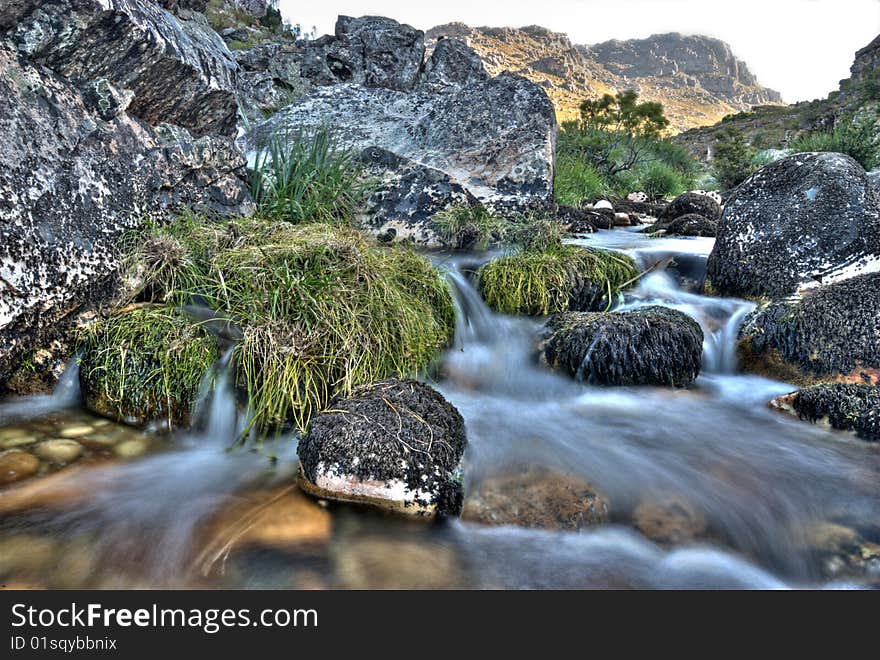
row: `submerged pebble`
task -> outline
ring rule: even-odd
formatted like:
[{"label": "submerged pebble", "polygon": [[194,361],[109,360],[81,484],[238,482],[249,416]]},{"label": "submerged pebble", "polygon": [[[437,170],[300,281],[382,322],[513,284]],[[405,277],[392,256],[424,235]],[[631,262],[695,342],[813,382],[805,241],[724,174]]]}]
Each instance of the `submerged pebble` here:
[{"label": "submerged pebble", "polygon": [[94,432],[94,427],[85,425],[76,425],[72,426],[69,426],[60,430],[58,434],[64,438],[79,438],[90,434]]},{"label": "submerged pebble", "polygon": [[113,448],[116,455],[122,458],[134,458],[143,455],[149,449],[149,443],[143,439],[132,439],[120,443]]},{"label": "submerged pebble", "polygon": [[58,464],[66,464],[74,461],[80,457],[83,453],[83,446],[79,443],[73,440],[59,439],[41,441],[33,450],[36,455],[46,461]]},{"label": "submerged pebble", "polygon": [[19,450],[9,450],[0,454],[0,485],[15,482],[29,477],[33,475],[39,470],[41,463],[37,457],[30,453]]}]

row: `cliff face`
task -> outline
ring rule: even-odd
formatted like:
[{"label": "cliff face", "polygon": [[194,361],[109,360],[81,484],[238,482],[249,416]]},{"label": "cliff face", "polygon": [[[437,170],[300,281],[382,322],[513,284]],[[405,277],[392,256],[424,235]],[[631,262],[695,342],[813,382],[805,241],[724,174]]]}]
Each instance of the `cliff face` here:
[{"label": "cliff face", "polygon": [[725,115],[745,110],[756,104],[781,103],[779,94],[760,85],[744,63],[735,57],[727,44],[719,40],[700,36],[692,37],[673,34],[657,35],[643,40],[611,41],[591,46],[575,45],[564,35],[536,26],[520,28],[472,28],[459,22],[430,29],[425,37],[429,46],[442,37],[453,37],[465,40],[478,52],[493,76],[504,70],[515,71],[543,86],[555,104],[560,121],[577,116],[577,108],[582,99],[630,88],[638,90],[645,99],[663,102],[675,131],[716,123]]}]

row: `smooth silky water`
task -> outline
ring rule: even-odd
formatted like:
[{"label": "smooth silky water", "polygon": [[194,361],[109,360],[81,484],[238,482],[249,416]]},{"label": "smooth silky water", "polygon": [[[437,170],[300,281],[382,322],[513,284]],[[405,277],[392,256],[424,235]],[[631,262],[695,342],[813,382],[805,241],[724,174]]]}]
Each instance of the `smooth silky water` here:
[{"label": "smooth silky water", "polygon": [[[663,267],[651,270],[619,304],[619,310],[652,304],[672,306],[697,319],[705,333],[703,373],[691,389],[592,387],[539,368],[533,352],[542,324],[537,320],[499,316],[488,310],[459,266],[474,259],[445,259],[458,310],[455,344],[444,357],[437,386],[465,417],[470,445],[465,456],[465,485],[517,467],[538,466],[580,476],[609,497],[613,521],[575,533],[485,526],[458,521],[424,524],[347,506],[313,504],[301,495],[273,529],[286,542],[236,547],[236,540],[246,535],[250,512],[221,528],[218,545],[215,522],[225,510],[246,499],[271,516],[279,493],[289,498],[296,465],[294,436],[260,445],[231,446],[243,424],[221,364],[216,388],[199,405],[197,430],[168,437],[149,432],[150,454],[123,460],[98,450],[45,480],[65,478],[47,495],[37,476],[0,493],[0,579],[7,585],[31,587],[97,587],[356,588],[360,587],[569,588],[748,588],[860,586],[854,577],[823,583],[820,557],[805,548],[805,529],[830,520],[854,529],[876,543],[880,534],[880,453],[876,447],[771,410],[766,403],[794,387],[737,372],[734,347],[738,329],[752,303],[707,297],[681,290]],[[627,524],[626,515],[640,500],[672,496],[690,503],[705,514],[707,531],[698,542],[671,548],[659,547]],[[698,281],[713,240],[653,238],[627,230],[600,232],[577,243],[627,252],[646,269],[674,258]],[[74,370],[70,369],[56,395],[0,403],[0,429],[40,427],[49,434],[62,432],[65,424],[105,424],[79,411]],[[28,506],[10,504],[8,494],[27,487]],[[309,543],[297,543],[296,534],[308,535]],[[119,433],[139,434],[118,426]]]}]

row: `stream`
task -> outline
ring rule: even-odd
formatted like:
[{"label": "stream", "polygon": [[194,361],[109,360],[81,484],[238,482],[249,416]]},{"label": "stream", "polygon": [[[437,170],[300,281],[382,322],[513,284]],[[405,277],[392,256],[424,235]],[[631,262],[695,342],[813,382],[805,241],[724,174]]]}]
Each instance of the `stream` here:
[{"label": "stream", "polygon": [[[465,488],[528,465],[570,475],[598,489],[611,503],[611,522],[577,531],[484,526],[458,519],[429,525],[345,505],[314,503],[291,486],[296,465],[296,437],[278,439],[259,447],[229,447],[241,424],[221,364],[217,387],[200,403],[195,430],[173,435],[128,429],[91,416],[79,409],[75,369],[69,369],[55,395],[0,402],[0,438],[5,449],[42,438],[82,438],[87,455],[65,468],[0,490],[0,581],[9,586],[64,588],[200,587],[207,588],[734,588],[862,587],[880,584],[880,556],[856,567],[815,549],[816,526],[880,543],[880,448],[769,409],[767,402],[796,388],[736,371],[736,332],[753,305],[745,301],[705,297],[688,291],[687,283],[701,280],[713,239],[657,239],[619,228],[573,242],[626,252],[647,269],[673,257],[674,267],[651,270],[620,302],[618,310],[656,304],[677,308],[698,320],[705,333],[702,374],[691,389],[593,387],[539,368],[533,354],[540,321],[500,316],[487,309],[464,272],[474,258],[457,257],[441,260],[455,293],[458,312],[455,343],[444,356],[436,385],[466,420],[469,444],[464,463]],[[694,536],[673,544],[651,541],[632,524],[632,512],[644,501],[667,501],[701,521]]]}]

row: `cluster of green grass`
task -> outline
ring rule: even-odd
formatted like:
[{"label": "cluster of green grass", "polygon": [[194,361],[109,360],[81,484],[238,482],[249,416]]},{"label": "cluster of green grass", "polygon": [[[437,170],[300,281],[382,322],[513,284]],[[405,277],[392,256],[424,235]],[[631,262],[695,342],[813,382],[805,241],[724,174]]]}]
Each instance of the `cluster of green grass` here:
[{"label": "cluster of green grass", "polygon": [[306,222],[349,223],[355,211],[363,201],[370,187],[363,175],[363,169],[350,153],[340,147],[328,129],[322,128],[314,131],[272,137],[257,149],[251,177],[251,192],[262,217],[297,223]]},{"label": "cluster of green grass", "polygon": [[793,152],[837,152],[849,155],[862,165],[863,169],[870,170],[880,164],[880,144],[878,144],[877,128],[872,121],[857,122],[852,118],[841,119],[833,130],[813,132],[799,137],[792,141],[788,146]]},{"label": "cluster of green grass", "polygon": [[143,245],[174,243],[173,262],[140,269],[154,278],[145,280],[140,296],[164,302],[166,306],[186,304],[196,299],[242,329],[242,340],[234,346],[232,363],[240,389],[247,395],[254,426],[264,433],[291,425],[304,431],[311,417],[337,395],[350,393],[356,386],[390,377],[414,374],[426,368],[452,338],[455,311],[447,285],[431,264],[407,245],[383,246],[370,241],[354,228],[323,223],[294,224],[260,217],[219,224],[203,218],[184,216],[168,225],[154,228]]},{"label": "cluster of green grass", "polygon": [[633,260],[624,255],[562,243],[558,227],[551,223],[538,221],[529,228],[524,227],[518,249],[481,267],[477,274],[478,287],[488,306],[501,313],[540,316],[566,311],[574,307],[591,307],[604,299],[608,306],[621,289],[638,277],[638,268]]},{"label": "cluster of green grass", "polygon": [[636,136],[621,140],[614,132],[586,127],[576,121],[564,123],[558,137],[555,185],[555,196],[558,203],[579,207],[583,202],[607,196],[622,196],[635,191],[642,191],[655,198],[673,197],[693,187],[694,181],[699,172],[699,166],[684,148],[658,136]]},{"label": "cluster of green grass", "polygon": [[432,227],[442,240],[444,245],[460,250],[485,250],[492,245],[503,240],[506,224],[505,220],[487,209],[480,204],[469,206],[465,205],[457,206],[435,215],[432,221]]},{"label": "cluster of green grass", "polygon": [[94,323],[83,330],[80,338],[83,393],[89,408],[121,421],[143,423],[158,419],[167,420],[169,424],[188,424],[190,411],[197,398],[203,377],[220,356],[216,339],[173,308],[148,304],[135,307]]}]

